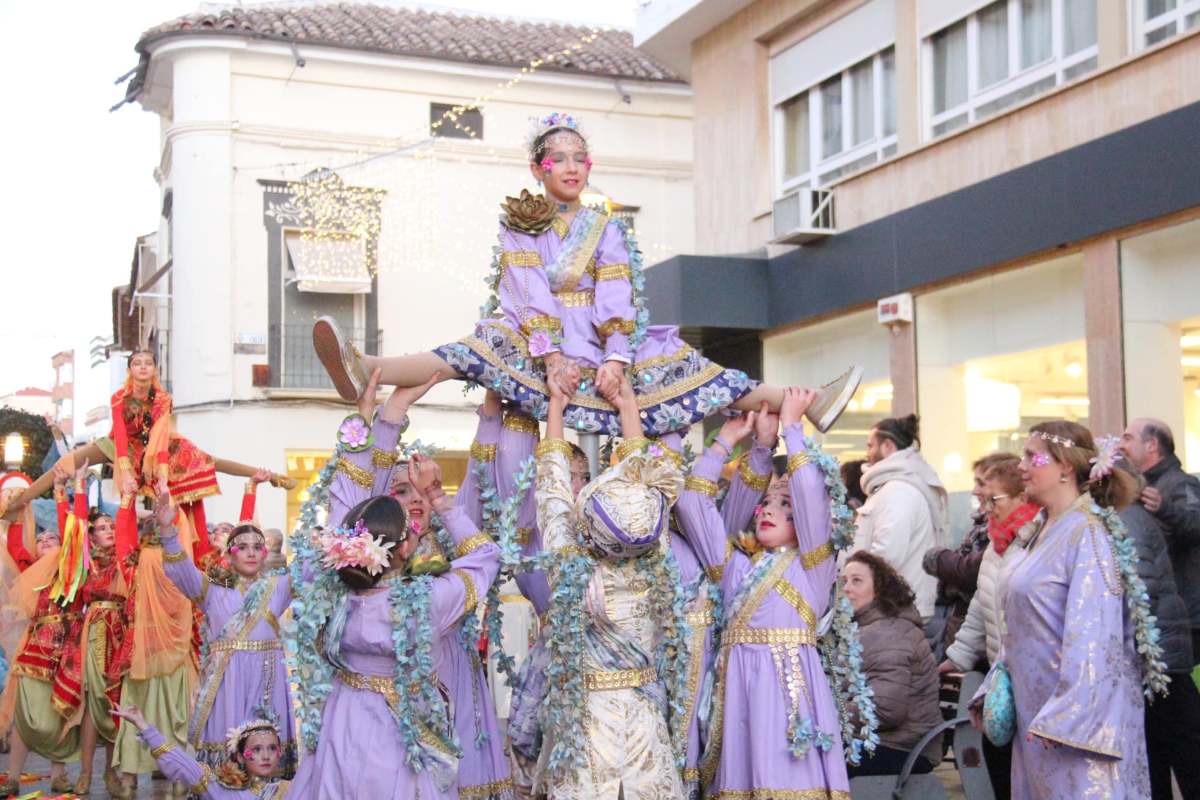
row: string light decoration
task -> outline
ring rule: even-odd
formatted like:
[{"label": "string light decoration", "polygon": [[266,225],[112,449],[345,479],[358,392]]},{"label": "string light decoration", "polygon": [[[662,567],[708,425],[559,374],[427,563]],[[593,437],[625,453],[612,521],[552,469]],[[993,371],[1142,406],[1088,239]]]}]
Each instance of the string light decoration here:
[{"label": "string light decoration", "polygon": [[360,245],[347,247],[313,248],[305,269],[325,278],[359,278],[363,267],[372,278],[378,273],[378,250],[382,227],[381,205],[387,190],[346,185],[342,178],[333,170],[317,170],[298,181],[288,182],[301,227],[301,241]]}]

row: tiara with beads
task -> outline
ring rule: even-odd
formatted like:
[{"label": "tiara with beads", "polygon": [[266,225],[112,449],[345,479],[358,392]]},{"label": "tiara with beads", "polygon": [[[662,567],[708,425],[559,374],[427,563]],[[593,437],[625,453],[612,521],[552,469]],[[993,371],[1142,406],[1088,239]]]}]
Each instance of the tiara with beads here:
[{"label": "tiara with beads", "polygon": [[562,112],[554,112],[548,115],[532,119],[530,129],[526,139],[526,149],[532,157],[534,152],[535,144],[545,135],[557,130],[569,130],[586,139],[579,120],[572,115]]},{"label": "tiara with beads", "polygon": [[275,723],[264,719],[255,719],[230,729],[227,734],[225,745],[227,756],[232,759],[237,753],[238,742],[243,738],[253,733],[260,732],[272,732],[279,738],[279,730]]},{"label": "tiara with beads", "polygon": [[1030,434],[1033,437],[1041,439],[1045,441],[1055,443],[1067,448],[1076,447],[1075,442],[1071,439],[1040,431],[1035,431]]}]

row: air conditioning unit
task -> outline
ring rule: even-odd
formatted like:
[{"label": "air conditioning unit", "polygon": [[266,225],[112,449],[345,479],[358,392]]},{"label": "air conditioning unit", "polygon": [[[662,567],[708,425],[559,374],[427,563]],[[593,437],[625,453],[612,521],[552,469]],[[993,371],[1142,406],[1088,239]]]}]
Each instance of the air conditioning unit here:
[{"label": "air conditioning unit", "polygon": [[774,201],[772,215],[774,244],[802,244],[823,238],[836,233],[835,222],[833,189],[803,188]]}]

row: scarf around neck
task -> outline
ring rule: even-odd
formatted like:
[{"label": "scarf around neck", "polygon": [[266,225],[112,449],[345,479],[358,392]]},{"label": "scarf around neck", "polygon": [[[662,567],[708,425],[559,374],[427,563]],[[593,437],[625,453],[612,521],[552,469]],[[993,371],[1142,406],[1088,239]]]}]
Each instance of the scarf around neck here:
[{"label": "scarf around neck", "polygon": [[1037,504],[1027,502],[1017,507],[1003,520],[998,522],[989,518],[988,531],[989,537],[998,555],[1003,555],[1021,528],[1033,519],[1041,510]]}]

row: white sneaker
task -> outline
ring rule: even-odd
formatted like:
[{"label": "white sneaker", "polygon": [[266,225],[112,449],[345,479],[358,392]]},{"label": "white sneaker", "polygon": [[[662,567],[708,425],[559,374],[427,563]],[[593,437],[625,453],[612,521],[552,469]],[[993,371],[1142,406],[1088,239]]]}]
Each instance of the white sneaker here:
[{"label": "white sneaker", "polygon": [[356,401],[367,385],[369,378],[362,355],[352,341],[346,339],[333,318],[323,315],[315,322],[313,330],[313,345],[316,353],[342,399],[352,402]]},{"label": "white sneaker", "polygon": [[817,397],[805,415],[818,431],[825,433],[834,425],[845,409],[861,382],[863,371],[860,366],[853,366],[836,379],[818,390]]}]

